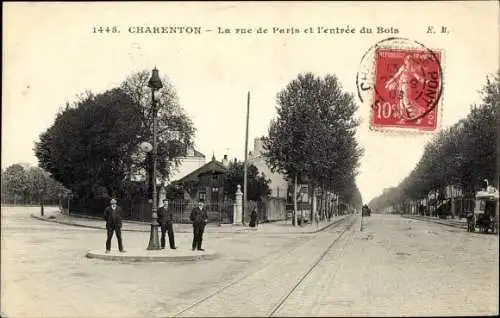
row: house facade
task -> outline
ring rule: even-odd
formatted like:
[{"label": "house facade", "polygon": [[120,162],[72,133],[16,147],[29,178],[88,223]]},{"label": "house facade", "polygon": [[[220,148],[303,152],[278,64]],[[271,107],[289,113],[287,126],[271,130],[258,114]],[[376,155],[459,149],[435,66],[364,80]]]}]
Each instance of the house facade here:
[{"label": "house facade", "polygon": [[[179,163],[177,167],[174,166],[171,171],[168,184],[185,176],[191,172],[197,169],[205,164],[206,159],[205,155],[198,151],[192,147],[187,147],[186,151],[184,156],[178,157]],[[146,169],[142,169],[130,175],[131,182],[132,181],[138,182],[145,181],[147,177]],[[159,183],[162,181],[158,178],[157,182]]]},{"label": "house facade", "polygon": [[211,161],[205,164],[174,182],[183,186],[184,190],[184,200],[190,206],[194,206],[193,204],[198,201],[204,201],[210,223],[214,221],[224,223],[232,223],[233,202],[227,202],[224,191],[225,176],[228,170],[226,165],[222,162],[217,161],[213,155]]},{"label": "house facade", "polygon": [[213,156],[211,161],[194,170],[178,180],[174,182],[184,185],[186,190],[185,197],[186,200],[195,201],[202,201],[208,204],[214,204],[224,200],[224,186],[225,176],[227,172],[227,168],[223,163],[216,160]]},{"label": "house facade", "polygon": [[271,194],[270,197],[275,198],[285,199],[286,201],[287,196],[288,182],[286,179],[285,175],[276,172],[272,172],[270,167],[266,162],[264,155],[263,140],[262,138],[254,138],[254,148],[252,152],[250,152],[248,159],[248,164],[251,165],[252,164],[258,169],[259,173],[263,173],[267,179],[270,179],[270,183],[269,186],[271,190]]},{"label": "house facade", "polygon": [[172,182],[180,179],[199,168],[205,165],[206,159],[205,155],[198,151],[192,147],[189,147],[186,152],[186,156],[179,157],[180,165],[171,170],[170,182]]},{"label": "house facade", "polygon": [[270,180],[269,186],[271,193],[265,204],[266,213],[265,214],[265,218],[270,221],[277,220],[281,220],[286,218],[286,204],[288,192],[288,182],[285,175],[277,172],[273,172],[267,163],[264,155],[263,138],[254,138],[254,148],[248,157],[248,164],[253,165],[258,169],[259,173],[263,173],[266,178]]}]

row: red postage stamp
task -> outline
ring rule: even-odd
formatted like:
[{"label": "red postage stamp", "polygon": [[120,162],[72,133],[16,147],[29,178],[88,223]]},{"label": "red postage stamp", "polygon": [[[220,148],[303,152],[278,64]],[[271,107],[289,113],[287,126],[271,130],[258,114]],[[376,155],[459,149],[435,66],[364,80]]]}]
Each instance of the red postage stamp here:
[{"label": "red postage stamp", "polygon": [[416,45],[404,39],[397,41],[393,39],[388,39],[377,44],[371,51],[371,63],[365,62],[364,67],[357,79],[358,94],[363,102],[363,93],[371,106],[370,113],[370,127],[376,129],[384,129],[388,128],[427,131],[433,131],[437,129],[439,106],[442,90],[441,52],[429,50],[422,45]]},{"label": "red postage stamp", "polygon": [[435,60],[440,61],[440,52],[430,52],[419,50],[399,50],[379,48],[376,52],[375,85],[376,103],[372,109],[371,123],[373,127],[382,126],[401,126],[409,128],[416,128],[426,130],[436,130],[436,120],[439,110],[437,106],[440,95],[441,79],[439,65]]}]

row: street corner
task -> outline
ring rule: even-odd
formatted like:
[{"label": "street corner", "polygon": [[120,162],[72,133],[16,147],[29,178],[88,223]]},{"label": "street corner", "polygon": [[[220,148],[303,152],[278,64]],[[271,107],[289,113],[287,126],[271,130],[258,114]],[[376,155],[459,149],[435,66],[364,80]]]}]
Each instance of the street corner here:
[{"label": "street corner", "polygon": [[112,250],[108,253],[103,250],[90,250],[86,253],[86,257],[90,259],[98,259],[110,261],[135,262],[187,262],[207,260],[212,260],[218,257],[218,253],[214,250],[208,250],[202,251],[187,249],[178,249],[174,250],[170,249],[152,250],[134,248],[136,249],[128,249],[124,252],[120,252],[116,250]]},{"label": "street corner", "polygon": [[238,233],[257,232],[263,232],[264,228],[262,224],[259,224],[258,226],[252,227],[244,225],[233,225],[231,229],[232,232]]},{"label": "street corner", "polygon": [[58,216],[54,214],[50,215],[42,216],[38,216],[30,213],[30,217],[37,220],[54,223],[58,224],[71,226],[75,227],[79,227],[93,229],[103,229],[106,227],[97,225],[84,222],[79,222],[68,218],[63,216]]},{"label": "street corner", "polygon": [[50,221],[54,222],[56,219],[57,218],[55,214],[53,214],[41,216],[36,215],[31,213],[30,216],[31,218],[44,221]]}]

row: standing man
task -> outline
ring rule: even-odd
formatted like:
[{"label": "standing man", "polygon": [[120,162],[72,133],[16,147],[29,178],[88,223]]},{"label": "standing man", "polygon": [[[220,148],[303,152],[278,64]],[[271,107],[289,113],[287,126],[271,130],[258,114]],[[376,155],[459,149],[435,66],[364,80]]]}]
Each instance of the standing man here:
[{"label": "standing man", "polygon": [[158,209],[157,213],[158,217],[158,221],[161,227],[161,248],[164,249],[165,247],[165,235],[168,230],[169,245],[171,249],[176,249],[174,237],[173,226],[173,214],[171,209],[169,209],[168,200],[166,197],[163,201],[163,206]]},{"label": "standing man", "polygon": [[190,219],[193,224],[193,239],[192,248],[193,252],[196,249],[200,251],[205,251],[202,247],[203,234],[205,226],[208,220],[207,212],[204,209],[204,204],[201,200],[199,203],[198,201],[198,206],[193,208],[190,215]]},{"label": "standing man", "polygon": [[107,207],[104,211],[104,220],[106,220],[107,237],[106,244],[106,253],[109,253],[111,248],[111,240],[114,232],[115,233],[118,241],[118,247],[120,252],[126,252],[123,248],[121,234],[122,221],[122,217],[123,211],[121,207],[117,205],[117,201],[113,198],[110,202],[111,205]]},{"label": "standing man", "polygon": [[257,213],[256,208],[253,208],[253,209],[250,216],[250,221],[249,226],[252,227],[256,227],[257,223]]}]

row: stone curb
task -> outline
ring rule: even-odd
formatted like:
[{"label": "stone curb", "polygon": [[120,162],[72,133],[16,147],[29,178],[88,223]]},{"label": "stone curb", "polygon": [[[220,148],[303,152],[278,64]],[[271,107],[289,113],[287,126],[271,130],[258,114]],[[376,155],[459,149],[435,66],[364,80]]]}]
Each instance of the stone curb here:
[{"label": "stone curb", "polygon": [[402,217],[416,220],[429,222],[443,225],[457,228],[461,228],[466,229],[468,225],[464,224],[456,224],[448,223],[436,220],[421,218],[417,217],[409,216],[402,215]]},{"label": "stone curb", "polygon": [[[282,234],[280,233],[289,234],[311,234],[316,233],[322,231],[331,226],[339,221],[345,219],[343,218],[332,222],[332,223],[324,225],[313,231],[306,231],[289,233],[283,232],[267,232],[273,234]],[[235,225],[241,227],[241,229],[230,231],[226,231],[228,232],[223,231],[220,233],[235,233],[248,232],[259,231],[259,228],[251,228],[239,225]],[[97,220],[101,220],[101,218],[93,216],[73,214],[71,217],[83,219]],[[150,224],[145,222],[139,221],[127,220],[126,223],[148,226]],[[59,221],[63,224],[73,225],[74,223]],[[234,226],[231,224],[224,224],[223,227],[230,226]],[[97,226],[93,228],[105,229],[105,227],[99,227]],[[133,230],[128,231],[143,231],[143,230],[131,229]],[[281,221],[273,221],[267,223],[275,223]],[[144,230],[145,232],[149,232],[149,230]],[[42,220],[47,220],[46,218]],[[127,231],[125,228],[124,231]]]},{"label": "stone curb", "polygon": [[[101,217],[85,215],[75,214],[71,214],[73,215],[69,215],[67,216],[73,218],[77,219],[98,220],[103,220],[103,218]],[[140,221],[130,220],[125,220],[126,223],[141,225],[145,225],[146,226],[150,224],[150,223]]]},{"label": "stone curb", "polygon": [[[317,233],[323,231],[332,226],[339,223],[346,218],[344,217],[328,224],[324,225],[313,231],[287,232],[267,232],[257,229],[251,229],[246,227],[242,227],[241,229],[230,231],[219,231],[221,232],[207,230],[206,233],[238,233],[259,232],[269,234],[283,234],[287,235],[294,234],[312,234]],[[80,224],[74,222],[62,221],[55,219],[50,219],[32,214],[30,216],[35,219],[43,221],[72,226],[85,228],[98,229],[102,230],[105,229],[105,226],[96,226],[92,225]],[[130,229],[122,228],[122,231],[135,232],[141,232],[148,233],[151,231],[149,229],[145,230],[139,229]],[[192,231],[178,231],[178,233],[189,233]],[[144,223],[140,223],[147,227],[148,224]]]},{"label": "stone curb", "polygon": [[[204,260],[210,260],[214,259],[218,256],[217,252],[213,251],[206,251],[202,253],[196,252],[192,252],[192,254],[178,255],[174,255],[162,254],[161,255],[162,251],[152,252],[153,255],[140,255],[132,253],[128,251],[124,253],[117,254],[111,253],[107,254],[101,251],[89,251],[86,255],[87,258],[92,259],[99,259],[109,261],[141,262],[190,262]],[[139,253],[144,253],[148,253],[145,251],[140,251]],[[153,253],[158,253],[157,255],[153,254]]]},{"label": "stone curb", "polygon": [[[101,229],[99,230],[105,229],[105,226],[97,226],[81,224],[76,223],[72,222],[62,221],[55,219],[50,219],[38,216],[31,214],[32,218],[47,222],[55,223],[59,224],[72,226],[86,228],[97,229]],[[149,230],[129,229],[122,229],[122,231],[141,232],[150,232]]]}]

